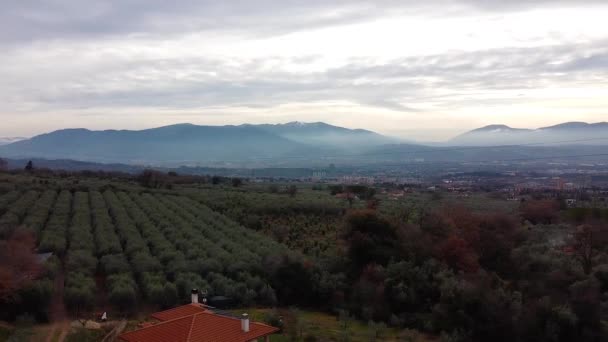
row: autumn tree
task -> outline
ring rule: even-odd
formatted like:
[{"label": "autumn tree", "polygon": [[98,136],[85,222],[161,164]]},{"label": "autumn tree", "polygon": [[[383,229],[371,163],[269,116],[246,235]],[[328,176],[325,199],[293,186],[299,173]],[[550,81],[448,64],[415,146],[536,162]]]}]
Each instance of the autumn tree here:
[{"label": "autumn tree", "polygon": [[578,261],[586,274],[590,274],[594,264],[594,260],[599,253],[602,246],[608,241],[608,237],[605,229],[604,229],[598,224],[586,224],[577,227],[572,237],[571,248],[575,257]]},{"label": "autumn tree", "polygon": [[535,224],[552,224],[557,222],[559,211],[560,205],[558,201],[554,200],[532,200],[524,202],[521,206],[521,213],[523,218]]},{"label": "autumn tree", "polygon": [[476,272],[479,268],[478,257],[475,252],[467,242],[467,241],[460,237],[455,235],[452,235],[442,243],[439,249],[439,258],[454,269],[470,273]]},{"label": "autumn tree", "polygon": [[42,270],[34,251],[36,244],[36,239],[32,233],[18,228],[7,240],[0,241],[0,300],[4,301],[9,300],[20,290],[28,286],[32,281],[36,279]]}]

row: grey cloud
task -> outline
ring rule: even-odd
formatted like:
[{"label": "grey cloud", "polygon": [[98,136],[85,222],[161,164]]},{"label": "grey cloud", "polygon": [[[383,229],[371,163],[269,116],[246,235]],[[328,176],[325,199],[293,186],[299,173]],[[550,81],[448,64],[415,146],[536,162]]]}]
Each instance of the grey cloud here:
[{"label": "grey cloud", "polygon": [[[41,39],[81,38],[130,34],[165,34],[211,30],[212,31],[239,31],[243,33],[286,32],[294,30],[354,21],[394,7],[395,1],[382,0],[372,5],[363,1],[346,1],[340,0],[331,2],[319,0],[296,1],[262,0],[257,1],[215,0],[190,0],[176,1],[154,0],[117,0],[113,1],[93,0],[84,1],[76,0],[64,0],[46,1],[25,0],[0,3],[0,39],[7,41],[27,41]],[[327,16],[320,15],[332,10],[335,15]]]},{"label": "grey cloud", "polygon": [[[480,99],[479,95],[492,90],[527,89],[542,88],[552,84],[576,86],[608,82],[608,44],[602,41],[589,44],[569,45],[539,48],[501,49],[477,52],[402,58],[379,64],[367,59],[355,60],[348,65],[321,72],[297,73],[264,68],[265,59],[239,60],[236,67],[233,60],[206,58],[144,60],[104,64],[94,71],[84,70],[69,75],[25,85],[16,90],[1,86],[0,102],[9,103],[17,97],[26,97],[27,103],[36,104],[41,110],[54,109],[133,107],[169,108],[241,107],[262,108],[297,102],[345,101],[403,112],[420,112],[420,103],[431,103],[447,108],[472,102],[476,104],[489,103],[503,103],[505,99]],[[309,58],[274,58],[276,64],[306,63]],[[37,73],[27,76],[36,80]]]},{"label": "grey cloud", "polygon": [[401,13],[414,14],[421,12],[431,15],[451,14],[455,10],[476,9],[486,11],[507,11],[534,8],[541,6],[592,5],[605,4],[604,0],[431,0],[424,1],[412,0],[264,0],[249,1],[229,0],[183,0],[177,1],[155,0],[21,0],[0,2],[0,42],[13,44],[47,39],[82,39],[132,34],[145,35],[167,35],[188,32],[213,31],[231,31],[248,35],[263,35],[282,34],[295,31],[368,20],[378,17]]}]

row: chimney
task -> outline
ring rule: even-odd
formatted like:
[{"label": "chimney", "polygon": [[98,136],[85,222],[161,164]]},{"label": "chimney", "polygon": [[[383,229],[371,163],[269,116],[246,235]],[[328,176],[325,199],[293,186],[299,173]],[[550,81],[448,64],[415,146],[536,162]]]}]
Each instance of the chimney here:
[{"label": "chimney", "polygon": [[191,294],[191,303],[194,304],[198,304],[198,289],[192,289]]},{"label": "chimney", "polygon": [[243,332],[249,332],[250,330],[250,323],[249,319],[248,314],[244,313],[242,316],[241,321],[241,327]]}]

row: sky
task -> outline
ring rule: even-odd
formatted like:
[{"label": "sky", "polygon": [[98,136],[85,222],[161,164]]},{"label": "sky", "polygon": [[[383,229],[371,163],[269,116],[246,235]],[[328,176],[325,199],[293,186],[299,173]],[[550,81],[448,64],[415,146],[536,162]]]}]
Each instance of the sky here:
[{"label": "sky", "polygon": [[22,0],[0,2],[0,137],[30,136],[62,128],[117,129],[142,129],[178,123],[214,125],[253,123],[315,122],[320,121],[351,128],[363,128],[412,140],[439,141],[487,124],[503,124],[525,128],[542,127],[567,121],[608,122],[608,0],[349,0],[185,0],[177,1],[155,0]]}]

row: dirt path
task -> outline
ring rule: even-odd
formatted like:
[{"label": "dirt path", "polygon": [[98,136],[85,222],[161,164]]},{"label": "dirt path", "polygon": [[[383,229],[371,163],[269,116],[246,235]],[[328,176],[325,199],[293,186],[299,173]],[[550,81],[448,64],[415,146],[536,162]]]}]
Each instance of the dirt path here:
[{"label": "dirt path", "polygon": [[63,342],[69,331],[69,322],[67,319],[67,314],[64,302],[64,295],[65,275],[62,269],[55,279],[53,297],[50,306],[49,318],[52,325],[45,342],[56,342],[52,339],[59,333],[59,342]]},{"label": "dirt path", "polygon": [[68,321],[63,321],[60,328],[61,330],[61,332],[57,341],[58,342],[64,342],[65,339],[70,331],[70,322]]},{"label": "dirt path", "polygon": [[46,338],[46,342],[52,342],[53,336],[55,335],[55,331],[57,330],[58,325],[56,324],[52,324],[50,330],[49,330]]}]

